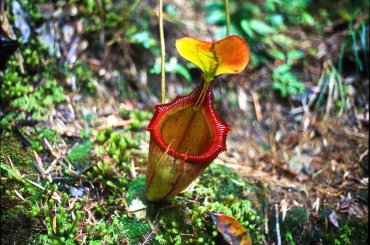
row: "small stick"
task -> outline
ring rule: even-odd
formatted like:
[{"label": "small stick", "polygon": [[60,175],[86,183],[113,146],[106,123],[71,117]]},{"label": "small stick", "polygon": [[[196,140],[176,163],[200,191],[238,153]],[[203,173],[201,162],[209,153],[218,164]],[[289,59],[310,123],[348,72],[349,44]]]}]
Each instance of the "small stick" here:
[{"label": "small stick", "polygon": [[280,229],[279,224],[279,215],[278,204],[275,204],[276,220],[276,229],[277,241],[277,245],[281,245]]},{"label": "small stick", "polygon": [[226,23],[226,36],[227,38],[230,34],[230,21],[229,6],[229,1],[227,0],[225,0],[225,7]]},{"label": "small stick", "polygon": [[16,190],[14,190],[15,194],[22,200],[25,200],[20,193]]},{"label": "small stick", "polygon": [[258,96],[254,91],[251,91],[254,104],[255,110],[257,121],[261,122],[262,120],[262,115],[259,101]]},{"label": "small stick", "polygon": [[331,73],[330,76],[329,80],[329,84],[328,99],[326,109],[326,113],[324,117],[324,119],[327,119],[329,117],[331,108],[333,103],[334,95],[335,78],[333,73]]},{"label": "small stick", "polygon": [[297,177],[297,173],[294,171],[285,166],[274,160],[272,160],[271,163],[275,166],[287,172],[295,177],[296,175]]},{"label": "small stick", "polygon": [[41,190],[45,190],[45,188],[38,184],[28,179],[26,179],[28,182],[41,189]]},{"label": "small stick", "polygon": [[161,53],[161,93],[162,91],[161,100],[162,104],[166,103],[165,102],[165,45],[164,40],[163,21],[163,0],[159,0],[159,29],[160,35]]},{"label": "small stick", "polygon": [[360,163],[361,162],[363,158],[367,155],[368,155],[368,149],[363,153],[362,153],[359,159]]}]

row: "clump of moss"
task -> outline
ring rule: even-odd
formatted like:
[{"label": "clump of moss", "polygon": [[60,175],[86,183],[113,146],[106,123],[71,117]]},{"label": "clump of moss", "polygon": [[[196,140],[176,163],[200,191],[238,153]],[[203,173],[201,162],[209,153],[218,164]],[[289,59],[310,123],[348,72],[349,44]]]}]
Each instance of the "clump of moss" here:
[{"label": "clump of moss", "polygon": [[[339,229],[330,223],[329,216],[333,209],[326,207],[321,207],[320,211],[316,220],[310,220],[306,207],[297,206],[292,208],[287,212],[284,220],[279,220],[281,239],[283,244],[289,244],[291,245],[300,244],[364,244],[368,239],[367,228],[368,230],[368,224],[361,219],[357,218],[345,219],[338,219]],[[272,218],[268,225],[274,240],[276,236],[276,220]],[[272,213],[271,216],[275,216]]]},{"label": "clump of moss", "polygon": [[[134,162],[136,165],[145,163],[146,155],[139,148],[140,140],[145,138],[145,134],[141,131],[136,131],[143,128],[147,124],[151,114],[147,112],[138,110],[131,112],[121,110],[122,117],[125,119],[131,119],[133,122],[127,126],[124,130],[114,130],[111,126],[97,134],[97,141],[100,145],[97,154],[101,156],[107,155],[112,159],[109,159],[105,162],[99,161],[95,167],[94,165],[94,170],[99,176],[100,180],[108,179],[112,180],[112,184],[116,185],[119,181],[119,187],[122,191],[126,190],[130,176],[130,172],[133,167]],[[120,176],[114,180],[113,180],[111,176]],[[112,171],[117,173],[112,175]]]},{"label": "clump of moss", "polygon": [[123,108],[120,108],[119,111],[122,118],[127,119],[131,119],[133,122],[127,126],[126,130],[131,131],[137,131],[141,129],[145,129],[147,126],[153,115],[152,112],[147,111],[143,110],[136,109],[132,111],[128,111]]},{"label": "clump of moss", "polygon": [[368,240],[368,223],[362,219],[354,217],[348,218],[342,218],[338,214],[338,223],[339,229],[333,225],[329,223],[327,227],[326,221],[333,210],[328,207],[322,207],[319,213],[319,220],[315,226],[312,231],[316,235],[313,237],[317,240],[320,239],[323,244],[334,244],[355,245],[366,244]]},{"label": "clump of moss", "polygon": [[129,240],[129,244],[137,244],[143,240],[146,233],[150,232],[150,228],[148,224],[143,220],[138,220],[134,218],[125,217],[121,219],[124,229],[126,229],[125,235],[128,239]]},{"label": "clump of moss", "polygon": [[[105,203],[101,205],[97,205],[98,212],[105,216],[110,209],[109,206],[117,204],[126,192],[129,184],[133,176],[132,172],[133,168],[144,163],[146,158],[145,152],[139,149],[139,143],[141,139],[144,139],[145,133],[126,128],[124,130],[120,129],[114,129],[111,127],[97,133],[96,140],[99,146],[97,150],[97,155],[101,157],[101,158],[92,169],[93,170],[86,173],[86,178],[89,180],[98,180],[108,188],[111,192]],[[137,111],[125,113],[122,117],[128,117],[133,120],[133,123],[138,122],[140,123],[136,127],[142,127],[142,123],[148,122],[143,119],[148,118],[147,113],[141,113]]]},{"label": "clump of moss", "polygon": [[41,156],[41,152],[43,152],[47,150],[46,145],[44,143],[44,139],[47,139],[49,143],[53,145],[55,143],[60,143],[62,139],[62,136],[55,131],[57,130],[46,127],[37,127],[39,126],[35,127],[29,128],[29,134],[28,138],[32,145],[32,149],[39,153]]},{"label": "clump of moss", "polygon": [[39,121],[47,119],[54,108],[55,104],[62,102],[64,99],[63,87],[59,85],[59,78],[63,77],[62,72],[54,68],[52,64],[46,64],[47,47],[36,39],[31,39],[29,43],[20,45],[21,52],[25,61],[24,65],[25,73],[21,72],[20,64],[12,57],[8,63],[9,68],[5,70],[3,77],[5,82],[1,84],[0,100],[4,110],[7,114],[0,122],[0,127],[9,128],[12,120],[24,119],[25,114],[32,116],[32,119]]},{"label": "clump of moss", "polygon": [[[284,244],[295,244],[294,241],[298,244],[306,244],[306,242],[311,240],[313,234],[312,233],[308,223],[308,215],[305,207],[301,207],[297,206],[298,207],[292,207],[287,213],[283,221],[279,220],[281,239]],[[271,231],[271,233],[274,240],[276,236],[276,219],[270,219],[269,222],[269,228]],[[274,217],[275,211],[274,207],[271,210],[271,216]]]},{"label": "clump of moss", "polygon": [[[114,131],[110,129],[106,130],[111,133],[103,132],[98,134],[98,141],[103,141],[105,139],[107,143],[106,147],[100,146],[98,154],[102,156],[108,155],[109,158],[106,157],[104,163],[103,161],[99,161],[96,166],[94,166],[92,173],[89,173],[90,177],[97,175],[100,180],[104,182],[109,186],[113,188],[117,188],[121,191],[125,191],[127,187],[129,178],[129,172],[132,165],[132,150],[137,148],[139,144],[137,140],[132,138],[131,132],[125,132],[122,134],[118,131]],[[106,136],[110,137],[107,140],[105,138]]]},{"label": "clump of moss", "polygon": [[[194,230],[192,226],[191,217],[188,212],[184,210],[185,206],[177,204],[173,204],[169,202],[158,204],[150,204],[148,207],[148,213],[152,218],[157,217],[157,221],[160,226],[160,233],[156,235],[154,239],[157,243],[155,244],[196,244],[195,241],[199,238],[204,236],[204,234],[196,234],[197,230]],[[206,242],[202,244],[212,244]]]},{"label": "clump of moss", "polygon": [[127,204],[130,205],[133,200],[134,199],[138,198],[140,200],[145,204],[147,203],[146,194],[146,177],[143,175],[134,179],[130,182],[127,194],[126,199]]},{"label": "clump of moss", "polygon": [[21,200],[5,187],[1,183],[0,192],[0,203],[1,215],[0,219],[1,233],[1,244],[29,244],[30,239],[32,232],[35,227],[35,219],[29,215],[28,210],[30,204],[26,201]]},{"label": "clump of moss", "polygon": [[1,214],[0,218],[1,228],[1,244],[16,244],[20,243],[24,244],[28,244],[33,231],[37,223],[34,217],[29,211],[35,201],[41,197],[41,190],[29,183],[26,178],[35,180],[37,176],[32,161],[32,155],[30,151],[22,146],[22,143],[18,141],[16,137],[2,132],[0,135],[0,173],[1,177],[0,186],[0,204]]},{"label": "clump of moss", "polygon": [[[21,172],[26,171],[32,171],[30,172],[26,172],[26,174],[30,174],[34,173],[33,168],[32,153],[30,149],[23,146],[21,142],[13,134],[3,131],[2,133],[0,130],[0,163],[5,164],[7,160],[6,159],[10,159],[13,163]],[[1,173],[3,177],[3,172],[1,172]]]},{"label": "clump of moss", "polygon": [[[199,179],[199,184],[196,184],[195,193],[204,199],[204,203],[200,202],[199,206],[195,203],[194,211],[194,215],[199,212],[200,214],[218,212],[236,218],[244,228],[246,228],[250,236],[255,243],[261,243],[265,240],[264,233],[264,225],[267,220],[262,218],[262,206],[256,206],[248,199],[250,195],[254,195],[265,187],[258,186],[256,183],[249,183],[245,180],[241,179],[240,176],[231,169],[218,164],[212,164]],[[198,221],[200,230],[203,223]]]},{"label": "clump of moss", "polygon": [[93,145],[91,141],[87,140],[76,146],[72,148],[72,149],[67,156],[67,160],[76,168],[77,172],[81,172],[83,170],[88,166],[91,164],[91,158],[90,160],[91,152],[93,149]]},{"label": "clump of moss", "polygon": [[40,234],[37,236],[35,244],[71,244],[77,233],[78,229],[77,223],[82,221],[84,203],[87,199],[83,199],[81,204],[77,202],[73,204],[73,213],[69,210],[65,208],[68,200],[68,195],[64,193],[61,198],[61,202],[57,202],[51,199],[51,195],[57,189],[56,185],[50,186],[52,185],[47,184],[45,188],[45,192],[46,196],[43,207],[38,206],[34,204],[32,211],[38,219],[44,220],[46,227],[46,234]]}]

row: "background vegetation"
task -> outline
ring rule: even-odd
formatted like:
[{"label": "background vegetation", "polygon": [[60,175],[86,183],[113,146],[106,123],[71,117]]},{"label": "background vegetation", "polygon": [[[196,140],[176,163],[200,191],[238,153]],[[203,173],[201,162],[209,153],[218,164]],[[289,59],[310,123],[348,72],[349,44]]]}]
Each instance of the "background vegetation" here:
[{"label": "background vegetation", "polygon": [[[243,37],[251,49],[251,64],[239,75],[218,77],[215,86],[216,108],[234,130],[229,134],[228,148],[186,192],[162,204],[147,203],[145,196],[145,172],[148,148],[148,135],[145,130],[152,115],[154,105],[160,102],[160,59],[157,1],[146,0],[52,1],[5,0],[0,4],[3,30],[12,30],[20,45],[0,74],[0,103],[1,244],[227,244],[212,222],[210,213],[220,212],[234,217],[248,230],[254,244],[276,244],[278,231],[283,244],[365,244],[368,239],[368,188],[369,72],[369,1],[261,0],[246,1],[230,0],[231,33]],[[179,57],[174,47],[176,38],[191,36],[206,40],[218,40],[225,37],[225,7],[222,1],[177,1],[164,1],[165,22],[167,102],[177,95],[189,93],[200,79],[200,70]],[[279,205],[279,222],[275,218],[275,204]]]}]

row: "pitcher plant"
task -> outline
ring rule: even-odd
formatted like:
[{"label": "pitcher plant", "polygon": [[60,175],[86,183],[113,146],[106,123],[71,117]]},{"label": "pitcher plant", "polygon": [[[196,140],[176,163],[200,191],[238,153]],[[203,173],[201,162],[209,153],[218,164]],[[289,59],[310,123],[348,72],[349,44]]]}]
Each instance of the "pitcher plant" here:
[{"label": "pitcher plant", "polygon": [[180,55],[200,67],[203,72],[200,84],[187,96],[178,96],[170,103],[155,106],[155,113],[147,128],[150,133],[150,141],[148,163],[146,178],[146,193],[148,200],[154,202],[163,200],[173,197],[183,190],[205,170],[210,164],[222,151],[226,151],[226,137],[231,128],[221,119],[214,108],[214,98],[212,89],[214,78],[221,74],[241,72],[249,62],[250,56],[247,44],[239,36],[230,36],[217,42],[207,42],[187,37],[176,40],[176,48]]}]

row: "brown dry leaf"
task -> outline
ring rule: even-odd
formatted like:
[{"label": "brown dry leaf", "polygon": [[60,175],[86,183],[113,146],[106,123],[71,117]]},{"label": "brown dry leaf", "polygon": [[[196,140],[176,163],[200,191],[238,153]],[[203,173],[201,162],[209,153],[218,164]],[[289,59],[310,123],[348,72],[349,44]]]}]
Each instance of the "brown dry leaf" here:
[{"label": "brown dry leaf", "polygon": [[289,203],[285,200],[287,199],[282,199],[280,203],[280,208],[281,206],[280,210],[282,214],[282,220],[284,221],[286,214],[289,208],[288,205],[289,207]]},{"label": "brown dry leaf", "polygon": [[333,210],[329,216],[329,218],[328,216],[330,222],[337,228],[339,229],[339,225],[337,220],[338,218],[338,216],[337,216],[335,211]]},{"label": "brown dry leaf", "polygon": [[52,199],[58,201],[56,202],[61,203],[62,201],[61,197],[60,196],[57,192],[53,192],[51,197]]},{"label": "brown dry leaf", "polygon": [[53,223],[52,224],[53,228],[53,232],[56,234],[57,233],[56,226],[56,216],[57,218],[56,214],[53,218]]},{"label": "brown dry leaf", "polygon": [[232,217],[223,214],[217,213],[212,213],[211,216],[213,220],[213,221],[216,225],[218,230],[223,236],[226,241],[231,245],[252,245],[252,243],[248,233],[241,225],[237,220]]}]

